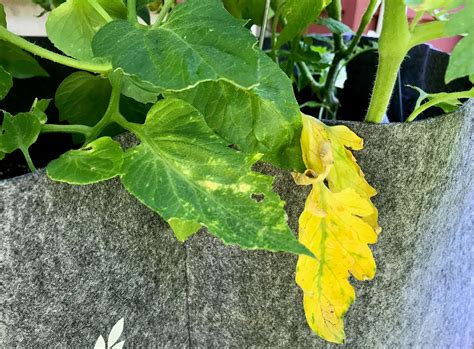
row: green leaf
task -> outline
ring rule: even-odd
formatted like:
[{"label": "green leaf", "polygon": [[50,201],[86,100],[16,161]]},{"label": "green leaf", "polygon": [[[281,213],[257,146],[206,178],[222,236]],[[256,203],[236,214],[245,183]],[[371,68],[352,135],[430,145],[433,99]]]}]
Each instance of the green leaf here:
[{"label": "green leaf", "polygon": [[37,118],[41,124],[45,124],[47,121],[47,117],[46,113],[45,113],[50,104],[51,100],[52,99],[35,99],[35,100],[30,110],[30,113],[37,117]]},{"label": "green leaf", "polygon": [[275,63],[262,52],[260,65],[258,84],[250,90],[244,89],[225,81],[209,82],[201,83],[194,88],[177,93],[170,94],[190,103],[204,115],[207,123],[217,134],[230,143],[238,145],[243,152],[252,154],[261,153],[267,156],[263,159],[278,166],[295,170],[304,169],[299,141],[302,127],[300,114],[298,105],[294,95],[291,83],[287,77]]},{"label": "green leaf", "polygon": [[[415,111],[422,106],[422,103],[428,101],[444,96],[449,96],[449,93],[444,92],[438,93],[428,93],[421,89],[415,86],[407,85],[411,88],[415,90],[419,93],[419,97],[417,100],[414,110]],[[440,108],[446,113],[452,112],[458,109],[462,102],[455,98],[451,99],[453,100],[448,100],[435,105],[433,105]]]},{"label": "green leaf", "polygon": [[4,112],[4,117],[0,135],[0,152],[7,153],[7,154],[19,149],[26,153],[28,149],[33,143],[35,143],[41,130],[41,123],[37,116],[33,113],[20,113],[15,116],[13,116],[7,112]]},{"label": "green leaf", "polygon": [[178,218],[170,218],[168,222],[174,233],[177,239],[181,242],[185,241],[191,236],[198,232],[202,225],[192,220],[182,220]]},{"label": "green leaf", "polygon": [[78,185],[83,185],[95,183],[110,179],[120,174],[123,162],[123,152],[119,144],[109,137],[102,137],[90,143],[81,149],[68,151],[57,159],[49,163],[47,167],[47,173],[50,178],[57,181]]},{"label": "green leaf", "polygon": [[353,33],[352,29],[345,24],[332,18],[325,18],[321,17],[316,20],[316,23],[320,25],[326,26],[332,33],[339,34],[344,34],[349,33],[353,34]]},{"label": "green leaf", "polygon": [[248,19],[251,21],[251,24],[261,25],[262,23],[265,7],[265,0],[222,0],[225,7],[233,16],[237,18]]},{"label": "green leaf", "polygon": [[6,97],[6,96],[10,90],[13,85],[13,83],[12,76],[4,69],[0,66],[0,100],[1,100]]},{"label": "green leaf", "polygon": [[457,0],[405,0],[406,5],[413,10],[418,12],[427,11],[432,11],[438,9],[450,9],[456,6],[460,2]]},{"label": "green leaf", "polygon": [[34,77],[48,77],[49,75],[39,64],[33,56],[14,45],[8,42],[0,41],[0,65],[14,77],[14,78],[23,79]]},{"label": "green leaf", "polygon": [[286,21],[287,22],[280,34],[277,41],[277,49],[285,43],[292,40],[295,37],[303,33],[310,24],[317,19],[322,11],[332,0],[286,0],[282,9],[282,14]]},{"label": "green leaf", "polygon": [[464,4],[464,8],[454,14],[446,25],[447,35],[456,35],[461,34],[466,35],[456,46],[452,52],[446,73],[445,79],[446,83],[458,78],[474,74],[474,23],[472,15],[474,12],[474,0],[466,0]]},{"label": "green leaf", "polygon": [[67,77],[60,85],[56,91],[55,100],[56,107],[58,108],[60,120],[66,120],[72,124],[81,124],[89,126],[93,126],[101,119],[108,107],[111,91],[111,86],[108,79],[90,74],[85,72],[76,72]]},{"label": "green leaf", "polygon": [[244,23],[232,17],[223,7],[219,0],[189,0],[182,4],[177,5],[168,19],[162,26],[149,29],[137,27],[126,21],[114,21],[106,25],[98,32],[93,41],[93,50],[95,55],[101,57],[111,57],[114,68],[122,68],[125,73],[135,75],[142,80],[147,81],[164,90],[182,90],[203,81],[225,79],[244,87],[252,87],[256,82],[256,70],[259,54],[255,47],[255,39],[248,30],[243,27]]},{"label": "green leaf", "polygon": [[414,121],[416,117],[426,110],[431,107],[438,107],[442,109],[445,113],[456,111],[462,104],[461,99],[474,98],[474,88],[471,88],[470,90],[458,92],[454,92],[446,93],[448,92],[434,93],[430,94],[425,92],[420,88],[408,85],[410,87],[414,89],[419,92],[419,97],[416,104],[413,112],[408,116],[407,121],[408,122]]},{"label": "green leaf", "polygon": [[141,80],[135,76],[128,74],[124,73],[122,69],[117,69],[111,73],[109,77],[117,74],[121,74],[122,78],[122,89],[121,93],[126,96],[144,104],[151,103],[156,103],[158,96],[161,92],[161,89],[148,82]]},{"label": "green leaf", "polygon": [[5,12],[4,7],[1,3],[0,6],[0,26],[7,28],[6,16]]},{"label": "green leaf", "polygon": [[[80,60],[91,60],[93,57],[91,46],[92,39],[98,30],[109,21],[92,6],[90,1],[82,0],[69,0],[52,11],[49,15],[46,25],[48,36],[55,46],[66,54]],[[109,16],[117,19],[126,18],[126,8],[121,0],[96,0]]]},{"label": "green leaf", "polygon": [[[198,224],[208,227],[209,231],[229,244],[237,244],[246,249],[263,249],[308,254],[307,250],[298,243],[287,225],[283,202],[272,190],[272,178],[249,170],[257,158],[246,156],[232,149],[207,126],[202,115],[188,103],[177,99],[166,99],[157,103],[150,111],[145,124],[134,130],[142,144],[127,151],[125,155],[122,178],[125,188],[147,206],[159,213],[163,218],[172,224],[174,219],[189,221],[189,226],[194,227]],[[265,195],[260,203],[251,198],[253,194]],[[188,233],[194,229],[178,229]]]}]

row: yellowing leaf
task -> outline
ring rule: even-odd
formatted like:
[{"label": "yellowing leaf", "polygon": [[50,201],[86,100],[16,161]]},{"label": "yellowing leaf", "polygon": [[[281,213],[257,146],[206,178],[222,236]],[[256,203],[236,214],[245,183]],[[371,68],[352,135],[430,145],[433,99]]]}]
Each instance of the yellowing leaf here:
[{"label": "yellowing leaf", "polygon": [[[323,172],[323,165],[320,154],[322,144],[329,143],[331,148],[334,164],[331,168],[327,177],[329,188],[333,191],[338,192],[346,188],[352,188],[360,195],[369,199],[377,193],[375,189],[369,185],[356,160],[348,148],[355,150],[362,150],[364,141],[348,128],[342,125],[334,126],[328,126],[311,116],[303,115],[303,131],[301,140],[303,151],[303,156],[306,167],[317,172]],[[378,217],[378,211],[372,203],[374,213],[365,220],[374,227],[380,233],[380,228],[377,223]]]},{"label": "yellowing leaf", "polygon": [[328,127],[316,119],[303,115],[302,149],[305,163],[308,169],[304,174],[294,174],[295,182],[300,185],[312,185],[313,189],[307,199],[305,208],[299,220],[299,241],[314,254],[315,258],[300,256],[297,264],[296,281],[304,293],[304,307],[308,324],[323,339],[337,343],[343,343],[345,338],[344,327],[344,315],[355,299],[355,292],[348,280],[350,275],[359,280],[368,280],[374,277],[376,269],[374,258],[368,245],[377,242],[378,225],[376,219],[376,210],[369,198],[375,194],[375,190],[366,182],[360,169],[351,153],[346,147],[361,149],[363,144],[361,139],[346,127],[340,126]]}]

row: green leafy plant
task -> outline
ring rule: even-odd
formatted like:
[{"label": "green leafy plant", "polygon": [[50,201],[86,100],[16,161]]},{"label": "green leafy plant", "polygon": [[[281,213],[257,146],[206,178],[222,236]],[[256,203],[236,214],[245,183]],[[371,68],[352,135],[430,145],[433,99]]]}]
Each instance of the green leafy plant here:
[{"label": "green leafy plant", "polygon": [[[46,111],[50,100],[35,100],[30,110],[13,116],[5,111],[0,132],[0,158],[17,150],[22,152],[31,170],[36,171],[28,149],[42,133],[68,133],[82,145],[65,153],[48,165],[46,171],[51,180],[84,186],[118,177],[129,192],[168,222],[179,241],[184,241],[204,227],[227,244],[236,244],[244,248],[287,252],[300,255],[295,279],[304,292],[304,306],[309,326],[322,338],[337,343],[344,342],[344,315],[356,296],[348,280],[350,275],[361,281],[375,277],[375,262],[368,245],[375,243],[380,232],[377,210],[370,199],[377,193],[365,179],[351,152],[363,148],[363,141],[343,125],[330,127],[313,118],[302,114],[294,94],[292,80],[299,89],[309,86],[316,97],[311,105],[320,109],[319,117],[335,118],[339,104],[336,93],[344,74],[344,66],[357,55],[375,46],[359,46],[361,38],[379,3],[371,0],[356,34],[341,23],[341,2],[337,0],[188,0],[177,5],[174,1],[68,0],[40,2],[46,10],[51,10],[46,26],[49,39],[64,55],[51,52],[9,32],[4,11],[0,8],[0,98],[7,96],[15,79],[48,75],[30,54],[79,70],[65,79],[58,88],[54,101],[63,123],[49,124]],[[380,122],[386,112],[399,67],[411,46],[436,38],[460,34],[467,35],[453,52],[447,74],[447,81],[474,73],[469,54],[472,28],[466,19],[473,6],[472,0],[468,0],[459,12],[459,2],[443,3],[424,1],[387,0],[380,46],[380,62],[367,122]],[[313,186],[300,221],[299,241],[287,225],[283,201],[272,190],[272,178],[251,170],[256,161],[264,161],[293,172],[297,184]],[[460,104],[459,99],[472,97],[473,89],[466,92],[429,94],[420,90],[420,99],[410,121],[428,107],[437,106],[450,112]],[[303,34],[310,23],[327,25],[333,37],[309,37]],[[112,137],[126,131],[136,138],[136,144],[124,147]],[[425,11],[435,14],[437,21],[426,24],[417,24]],[[260,46],[249,29],[252,24],[261,24]],[[409,24],[406,15],[406,4],[417,11],[416,19]],[[270,30],[270,45],[266,53],[262,51],[265,28]],[[158,11],[156,20],[152,24],[149,10]],[[344,41],[345,33],[354,34]]]},{"label": "green leafy plant", "polygon": [[[62,132],[82,135],[85,144],[82,148],[65,153],[46,168],[50,178],[73,184],[91,184],[119,176],[126,189],[168,221],[181,241],[205,226],[226,243],[238,244],[245,248],[311,254],[293,235],[287,224],[282,201],[271,189],[272,178],[251,171],[251,165],[261,158],[290,169],[299,169],[302,164],[299,138],[301,121],[290,83],[276,65],[259,51],[254,38],[242,23],[226,12],[218,0],[190,0],[170,11],[175,3],[166,1],[156,23],[150,26],[140,25],[137,20],[135,1],[128,1],[128,8],[119,0],[68,0],[50,13],[46,26],[50,40],[69,57],[45,50],[0,27],[0,38],[24,55],[24,50],[62,64],[86,71],[73,74],[62,83],[56,95],[56,103],[66,124],[48,124],[43,109],[35,105],[31,111],[13,116],[5,112],[0,139],[0,151],[6,155],[18,149],[23,152],[31,169],[35,169],[27,150],[41,133]],[[144,122],[136,122],[126,115],[121,101],[127,96],[135,100],[154,103]],[[103,134],[113,124],[134,134],[141,144],[124,151],[117,142]],[[2,64],[5,92],[10,85],[15,66]],[[263,195],[264,199],[257,202],[252,195]],[[234,143],[241,151],[229,148]],[[188,25],[197,20],[197,26]]]}]

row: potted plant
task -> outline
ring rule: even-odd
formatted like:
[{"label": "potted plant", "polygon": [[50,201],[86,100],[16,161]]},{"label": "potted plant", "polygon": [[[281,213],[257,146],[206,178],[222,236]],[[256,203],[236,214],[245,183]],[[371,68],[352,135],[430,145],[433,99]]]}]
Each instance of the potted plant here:
[{"label": "potted plant", "polygon": [[[376,264],[368,245],[376,242],[380,231],[377,211],[371,200],[375,194],[348,148],[360,151],[363,141],[345,126],[326,126],[316,119],[301,114],[289,80],[273,60],[259,50],[245,23],[232,17],[217,0],[189,0],[177,6],[170,0],[156,6],[160,11],[155,22],[146,26],[138,22],[137,13],[147,2],[99,0],[68,0],[50,12],[47,27],[49,38],[66,56],[45,50],[0,28],[0,38],[12,46],[78,70],[57,88],[55,103],[65,123],[47,123],[47,100],[36,100],[29,111],[13,116],[5,112],[0,139],[0,152],[7,154],[20,149],[32,171],[36,168],[27,150],[41,134],[72,133],[83,145],[67,152],[35,174],[1,181],[5,247],[7,296],[5,301],[6,345],[82,345],[108,331],[120,316],[126,319],[125,337],[128,345],[214,346],[221,345],[324,345],[304,321],[304,310],[310,327],[326,341],[344,342],[344,316],[356,294],[348,280],[350,274],[361,281],[374,278]],[[415,328],[424,335],[441,324],[436,312],[414,313],[433,305],[440,282],[430,274],[448,266],[454,245],[467,260],[466,235],[457,230],[463,205],[453,206],[452,199],[462,202],[472,177],[452,171],[468,161],[471,103],[453,114],[412,124],[383,125],[348,123],[368,141],[359,159],[377,190],[383,230],[375,255],[383,271],[361,295],[349,314],[349,344],[362,345],[438,343],[439,337],[415,338]],[[323,98],[318,102],[330,117],[337,114],[336,78],[341,63],[350,59],[377,4],[372,1],[359,31],[346,48],[340,30],[335,28],[333,61],[326,65],[306,57],[300,34],[328,4],[276,1],[272,32],[276,35],[269,55],[284,65],[290,77],[295,66]],[[407,23],[403,1],[386,2],[384,27],[379,46],[381,59],[367,121],[380,122],[387,109],[399,66],[410,46],[438,36],[469,33],[469,28],[449,29],[456,20],[430,26]],[[471,97],[472,90],[466,93],[423,95],[423,109],[437,104],[452,110],[461,98]],[[266,24],[271,2],[229,3],[225,5],[260,15]],[[453,54],[453,78],[473,74],[468,65]],[[12,85],[12,69],[2,64],[0,85],[4,95]],[[339,26],[340,3],[330,3],[328,26]],[[454,320],[456,333],[466,333],[468,314]],[[248,249],[284,251],[292,254],[273,254],[223,246],[222,241]],[[145,120],[133,117],[136,104],[143,110],[152,103]],[[451,291],[438,293],[450,299],[441,306],[457,309]],[[304,291],[304,307],[300,306],[301,293],[292,283],[295,265],[297,282]],[[415,7],[421,14],[441,7],[424,3]],[[117,341],[116,331],[111,330],[109,348]],[[137,203],[136,199],[158,213],[161,219]],[[404,32],[403,40],[394,40],[394,31]],[[454,16],[467,16],[469,4]],[[181,246],[172,239],[171,229],[178,240],[187,242]],[[299,224],[299,242],[292,234]],[[212,234],[195,234],[204,227]],[[324,76],[325,86],[313,79]],[[428,296],[424,298],[418,288],[424,287]],[[128,135],[111,138],[126,129]],[[281,49],[287,41],[290,54]],[[79,185],[57,184],[49,179]],[[387,176],[387,171],[397,175],[396,180]],[[427,142],[437,136],[435,146]],[[453,245],[443,243],[449,236]],[[446,220],[447,211],[455,220]],[[448,342],[455,337],[443,334]]]}]

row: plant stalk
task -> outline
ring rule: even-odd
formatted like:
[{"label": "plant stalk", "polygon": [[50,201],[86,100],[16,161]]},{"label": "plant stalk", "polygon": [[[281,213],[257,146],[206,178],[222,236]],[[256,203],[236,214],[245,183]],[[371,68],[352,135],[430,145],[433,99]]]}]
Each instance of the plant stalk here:
[{"label": "plant stalk", "polygon": [[127,0],[127,18],[129,22],[134,23],[138,23],[137,14],[136,4],[136,0]]},{"label": "plant stalk", "polygon": [[166,16],[174,4],[174,0],[165,0],[164,3],[164,4],[159,13],[156,21],[153,26],[153,27],[157,27],[161,25]]},{"label": "plant stalk", "polygon": [[120,102],[122,83],[122,76],[117,76],[113,77],[115,78],[110,79],[112,86],[112,90],[110,99],[108,107],[105,113],[99,122],[93,127],[91,132],[86,138],[86,144],[91,142],[98,138],[105,128],[113,122],[114,115],[120,113]]},{"label": "plant stalk", "polygon": [[89,4],[102,16],[105,21],[109,22],[113,21],[113,19],[98,2],[97,0],[88,0]]},{"label": "plant stalk", "polygon": [[111,64],[102,64],[79,61],[69,57],[58,54],[31,43],[24,39],[10,32],[5,28],[0,26],[0,39],[4,40],[26,51],[59,64],[85,71],[96,73],[107,73],[112,70]]},{"label": "plant stalk", "polygon": [[41,133],[73,133],[82,134],[86,136],[86,137],[90,135],[92,131],[93,128],[88,126],[82,125],[68,125],[50,124],[46,124],[42,126]]},{"label": "plant stalk", "polygon": [[411,37],[409,29],[404,0],[386,0],[385,4],[384,19],[384,23],[379,42],[379,62],[375,84],[368,111],[366,118],[366,122],[381,123],[387,111],[395,84],[398,76],[398,72],[409,48],[409,44]]},{"label": "plant stalk", "polygon": [[36,168],[34,165],[30,155],[28,149],[20,148],[20,150],[24,156],[28,166],[31,172],[36,172]]},{"label": "plant stalk", "polygon": [[[381,0],[371,0],[361,20],[359,27],[355,36],[347,49],[343,49],[341,43],[337,44],[340,39],[342,42],[342,36],[333,35],[335,42],[335,54],[326,80],[324,89],[326,92],[323,102],[329,105],[332,112],[335,113],[339,102],[333,92],[334,92],[335,84],[340,68],[341,61],[350,56],[359,43],[361,38],[372,18]],[[335,19],[340,18],[340,12],[339,15],[334,12]]]},{"label": "plant stalk", "polygon": [[[328,5],[327,9],[329,17],[340,22],[342,19],[342,9],[341,0],[334,0]],[[336,51],[340,51],[343,47],[343,38],[341,34],[337,33],[333,33],[334,42],[335,48]]]},{"label": "plant stalk", "polygon": [[381,0],[371,0],[365,12],[364,13],[357,31],[349,46],[345,52],[347,58],[351,54],[360,42],[362,36],[366,30],[376,11],[380,4]]},{"label": "plant stalk", "polygon": [[259,41],[259,45],[260,49],[263,49],[265,37],[265,33],[266,31],[269,14],[270,7],[271,3],[271,0],[266,0],[264,12],[264,15],[262,21],[260,32]]}]

